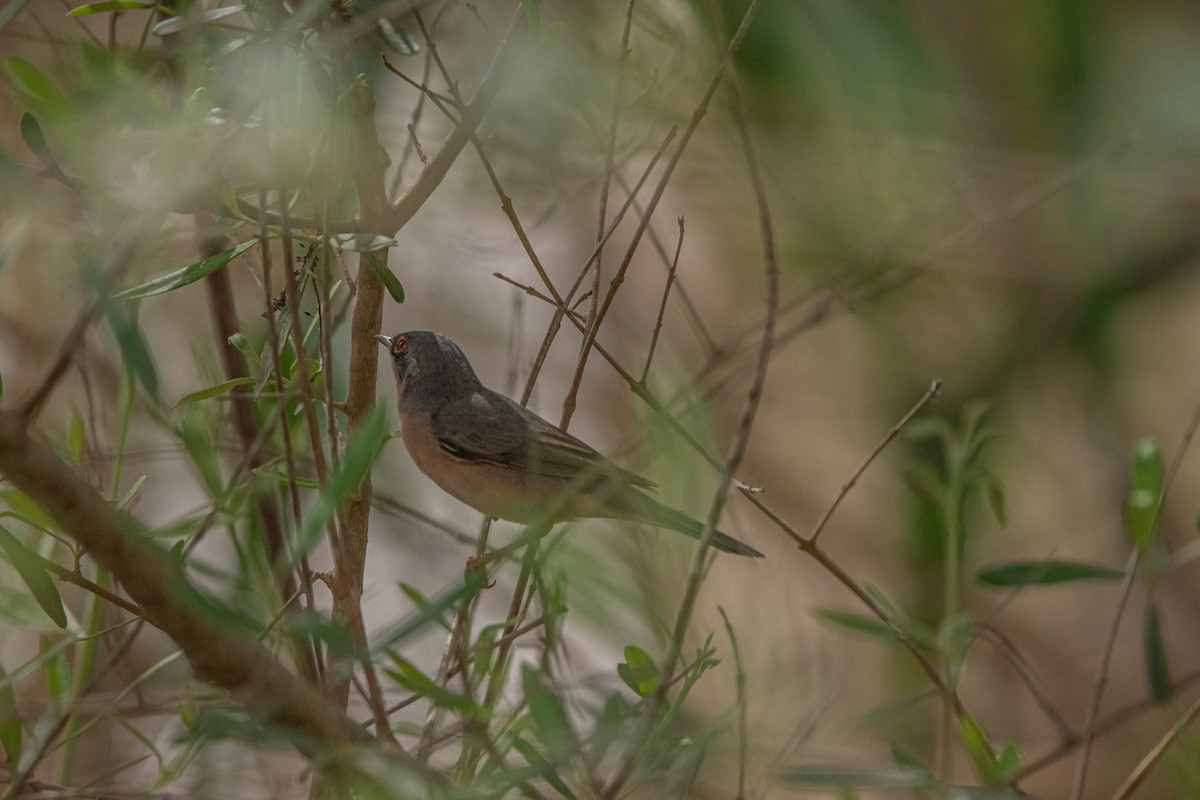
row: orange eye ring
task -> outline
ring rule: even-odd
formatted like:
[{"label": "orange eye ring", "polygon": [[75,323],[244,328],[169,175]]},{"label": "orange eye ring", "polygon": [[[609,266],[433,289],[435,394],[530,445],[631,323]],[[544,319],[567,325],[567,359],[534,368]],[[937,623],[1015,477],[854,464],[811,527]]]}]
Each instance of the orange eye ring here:
[{"label": "orange eye ring", "polygon": [[392,344],[392,353],[395,355],[406,355],[409,351],[409,339],[405,336],[398,336]]}]

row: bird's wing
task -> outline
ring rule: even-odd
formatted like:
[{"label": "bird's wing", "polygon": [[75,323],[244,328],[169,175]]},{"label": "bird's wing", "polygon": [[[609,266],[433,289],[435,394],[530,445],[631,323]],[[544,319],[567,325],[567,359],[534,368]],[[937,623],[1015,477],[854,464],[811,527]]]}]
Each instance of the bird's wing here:
[{"label": "bird's wing", "polygon": [[561,430],[508,398],[489,390],[483,390],[466,399],[447,405],[431,416],[433,430],[442,449],[455,457],[479,463],[488,463],[529,472],[538,476],[566,483],[580,481],[585,486],[596,480],[629,484],[649,489],[655,488],[653,482],[618,467],[581,440]]}]

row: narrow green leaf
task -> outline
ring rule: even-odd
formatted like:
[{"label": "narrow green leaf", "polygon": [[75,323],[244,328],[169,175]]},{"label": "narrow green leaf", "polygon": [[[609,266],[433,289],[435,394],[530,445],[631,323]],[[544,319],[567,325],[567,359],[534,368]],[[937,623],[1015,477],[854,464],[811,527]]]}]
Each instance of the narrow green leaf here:
[{"label": "narrow green leaf", "polygon": [[359,654],[353,636],[346,627],[335,622],[329,618],[307,609],[288,614],[287,620],[289,629],[302,635],[310,637],[324,643],[331,652],[345,659],[356,658]]},{"label": "narrow green leaf", "polygon": [[14,87],[33,105],[47,112],[56,113],[65,110],[69,105],[66,97],[32,62],[16,57],[12,57],[4,60],[4,69]]},{"label": "narrow green leaf", "polygon": [[56,523],[43,509],[31,500],[23,493],[15,489],[0,490],[0,500],[7,506],[10,513],[5,516],[12,516],[38,529],[48,532],[56,529]]},{"label": "narrow green leaf", "polygon": [[625,649],[625,662],[617,665],[618,674],[630,689],[642,697],[648,697],[654,693],[658,687],[660,676],[657,664],[653,660],[645,651],[634,645],[628,645]]},{"label": "narrow green leaf", "polygon": [[893,629],[878,619],[854,613],[825,608],[817,608],[814,612],[817,617],[831,624],[859,633],[891,642],[899,641],[901,639]]},{"label": "narrow green leaf", "polygon": [[[180,15],[163,20],[150,29],[153,35],[161,37],[180,32],[198,22],[188,15]],[[240,5],[218,8],[203,13],[198,20],[199,24],[206,24],[244,11],[244,5]]]},{"label": "narrow green leaf", "polygon": [[383,282],[385,287],[395,302],[404,303],[405,295],[403,287],[399,280],[389,268],[384,260],[366,252],[363,256],[372,268],[379,276]]},{"label": "narrow green leaf", "polygon": [[68,430],[68,449],[71,457],[76,464],[82,464],[85,450],[85,434],[84,423],[81,415],[77,413],[73,413],[69,421]]},{"label": "narrow green leaf", "polygon": [[132,373],[150,396],[158,400],[158,377],[151,351],[136,317],[125,312],[122,306],[104,299],[101,303],[105,317],[116,338],[124,359]]},{"label": "narrow green leaf", "polygon": [[54,159],[50,153],[44,134],[37,119],[28,111],[22,113],[19,122],[19,128],[22,138],[33,155],[43,164],[53,163]]},{"label": "narrow green leaf", "polygon": [[384,406],[376,406],[372,413],[351,435],[342,458],[340,468],[321,492],[316,502],[306,515],[291,557],[293,561],[313,546],[328,522],[342,505],[356,492],[376,459],[387,434],[387,416]]},{"label": "narrow green leaf", "polygon": [[1017,771],[1021,763],[1021,751],[1015,743],[1010,741],[1005,743],[997,760],[997,765],[998,776],[1002,781],[1007,780]]},{"label": "narrow green leaf", "polygon": [[524,664],[522,670],[522,678],[531,720],[538,737],[547,749],[552,762],[560,763],[571,757],[578,750],[575,736],[568,721],[560,700],[551,687],[543,683],[536,668],[529,664]]},{"label": "narrow green leaf", "polygon": [[1162,494],[1165,473],[1161,451],[1156,441],[1150,437],[1138,442],[1134,450],[1131,469],[1131,483],[1134,489],[1147,491],[1156,497]]},{"label": "narrow green leaf", "polygon": [[264,466],[251,470],[255,475],[284,486],[290,486],[293,481],[297,487],[307,489],[320,489],[320,483],[315,479],[300,475],[292,475],[282,470],[268,466]]},{"label": "narrow green leaf", "polygon": [[960,738],[975,767],[976,773],[980,780],[987,785],[994,785],[998,778],[998,774],[996,757],[992,749],[978,725],[970,716],[963,715],[958,718]]},{"label": "narrow green leaf", "polygon": [[114,295],[114,300],[123,301],[152,296],[167,292],[193,283],[220,269],[238,256],[259,244],[259,240],[251,239],[234,247],[172,272],[157,277],[137,286],[122,291]]},{"label": "narrow green leaf", "polygon": [[242,377],[223,382],[185,395],[170,407],[171,411],[187,404],[220,396],[239,386],[254,385],[254,378]]},{"label": "narrow green leaf", "polygon": [[119,510],[123,510],[131,501],[148,476],[144,474],[137,478],[126,493],[115,503],[115,507]]},{"label": "narrow green leaf", "polygon": [[1014,587],[1052,584],[1070,581],[1094,579],[1111,580],[1122,578],[1124,574],[1121,570],[1078,562],[1051,560],[1042,561],[1016,561],[981,569],[976,574],[976,579],[982,584],[999,587]]},{"label": "narrow green leaf", "polygon": [[22,736],[21,719],[18,713],[12,685],[4,668],[0,664],[0,744],[10,765],[19,764],[22,747]]},{"label": "narrow green leaf", "polygon": [[407,659],[393,654],[392,659],[396,669],[385,669],[386,673],[401,686],[405,689],[428,699],[437,706],[468,714],[481,719],[487,719],[489,715],[486,709],[481,706],[469,697],[450,691],[427,676]]},{"label": "narrow green leaf", "polygon": [[440,622],[440,617],[449,610],[455,607],[465,598],[472,596],[485,586],[487,578],[485,570],[478,570],[467,575],[462,583],[458,583],[450,587],[431,600],[431,604],[410,615],[382,633],[372,637],[371,649],[373,654],[382,652],[415,634],[425,631],[431,624]]},{"label": "narrow green leaf", "polygon": [[[234,333],[227,339],[228,343],[240,352],[252,363],[257,361],[262,357],[269,357],[265,352],[260,356],[242,333]],[[267,373],[260,378],[261,382],[265,384]]]},{"label": "narrow green leaf", "polygon": [[[426,611],[432,608],[433,604],[424,594],[410,584],[400,582],[398,585],[401,590],[413,603],[418,609]],[[442,615],[438,615],[435,619],[447,632],[451,632],[451,622]]]},{"label": "narrow green leaf", "polygon": [[987,483],[987,495],[993,515],[1001,527],[1006,527],[1008,521],[1005,486],[999,478],[991,476]]},{"label": "narrow green leaf", "polygon": [[590,741],[587,756],[590,765],[594,768],[601,763],[611,747],[616,743],[627,740],[626,721],[631,713],[631,708],[619,692],[615,692],[609,696],[596,720]]},{"label": "narrow green leaf", "polygon": [[151,9],[156,6],[156,2],[144,2],[140,0],[105,0],[101,2],[88,3],[74,8],[67,13],[67,17],[79,17],[99,13],[121,10],[130,10]]},{"label": "narrow green leaf", "polygon": [[1156,703],[1165,703],[1170,699],[1172,691],[1170,673],[1165,645],[1162,635],[1161,622],[1156,605],[1152,602],[1147,604],[1143,627],[1143,644],[1146,674],[1150,695]]},{"label": "narrow green leaf", "polygon": [[926,786],[929,782],[925,775],[917,771],[895,768],[866,769],[831,765],[801,765],[786,769],[779,774],[780,780],[791,785],[812,789],[916,788]]},{"label": "narrow green leaf", "polygon": [[574,800],[575,796],[558,774],[553,764],[544,757],[532,744],[518,736],[513,742],[513,747],[530,765],[536,769],[544,780],[564,797]]},{"label": "narrow green leaf", "polygon": [[1131,489],[1126,504],[1126,523],[1131,540],[1144,554],[1147,550],[1153,539],[1157,510],[1157,497],[1149,491],[1137,489]]},{"label": "narrow green leaf", "polygon": [[40,652],[45,658],[42,671],[52,708],[59,712],[66,708],[69,702],[71,681],[69,664],[63,651],[55,647],[55,642],[46,635],[40,637],[41,645]]},{"label": "narrow green leaf", "polygon": [[65,629],[67,625],[66,614],[56,584],[44,568],[41,559],[5,528],[0,525],[0,547],[27,587],[37,603],[58,628]]},{"label": "narrow green leaf", "polygon": [[1126,521],[1131,540],[1145,555],[1153,540],[1158,514],[1158,505],[1163,492],[1164,470],[1161,452],[1155,440],[1148,438],[1138,442],[1134,449],[1130,471],[1130,489],[1126,504]]}]

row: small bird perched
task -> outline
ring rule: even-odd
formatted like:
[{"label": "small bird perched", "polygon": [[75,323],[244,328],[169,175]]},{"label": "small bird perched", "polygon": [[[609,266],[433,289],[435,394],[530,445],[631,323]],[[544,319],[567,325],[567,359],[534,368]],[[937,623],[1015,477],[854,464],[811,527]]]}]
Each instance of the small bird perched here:
[{"label": "small bird perched", "polygon": [[[653,490],[654,483],[620,468],[585,443],[482,384],[461,349],[449,338],[427,331],[413,331],[392,336],[375,336],[392,356],[398,393],[401,431],[407,449],[419,469],[449,494],[489,516],[522,523],[556,522],[585,517],[624,519],[672,529],[698,539],[704,527],[700,522],[651,498],[641,490]],[[710,541],[720,551],[761,558],[763,553],[717,530]]]}]

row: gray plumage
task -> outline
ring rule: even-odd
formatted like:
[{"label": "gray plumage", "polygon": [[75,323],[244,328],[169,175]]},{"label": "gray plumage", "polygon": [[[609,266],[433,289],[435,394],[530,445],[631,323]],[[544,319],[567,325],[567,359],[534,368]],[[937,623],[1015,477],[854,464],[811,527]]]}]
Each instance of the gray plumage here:
[{"label": "gray plumage", "polygon": [[[481,383],[462,350],[450,339],[429,331],[413,331],[390,337],[376,337],[391,353],[398,392],[401,426],[405,444],[418,467],[447,492],[489,516],[526,523],[588,517],[627,519],[673,529],[698,539],[704,529],[702,523],[653,499],[642,491],[655,489],[653,482],[618,467],[582,441]],[[710,541],[717,550],[761,558],[759,551],[717,530]]]}]

